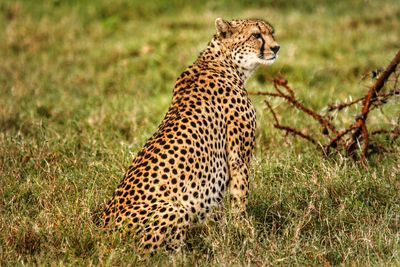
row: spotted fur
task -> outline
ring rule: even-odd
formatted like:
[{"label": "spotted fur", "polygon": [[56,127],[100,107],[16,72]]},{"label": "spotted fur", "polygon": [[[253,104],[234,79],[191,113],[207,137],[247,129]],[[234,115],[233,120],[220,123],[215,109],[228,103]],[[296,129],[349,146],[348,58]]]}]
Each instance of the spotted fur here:
[{"label": "spotted fur", "polygon": [[227,21],[218,18],[215,23],[217,32],[197,60],[180,75],[175,84],[172,103],[164,119],[155,133],[146,143],[134,159],[123,179],[102,214],[102,220],[106,228],[112,225],[131,229],[134,235],[139,238],[139,244],[146,251],[152,251],[163,247],[178,248],[183,244],[187,229],[215,207],[220,206],[227,191],[231,194],[233,210],[245,211],[249,185],[249,165],[255,138],[256,116],[254,108],[244,87],[245,82],[259,64],[271,64],[276,60],[279,47],[274,39],[272,26],[265,21],[252,19]]}]

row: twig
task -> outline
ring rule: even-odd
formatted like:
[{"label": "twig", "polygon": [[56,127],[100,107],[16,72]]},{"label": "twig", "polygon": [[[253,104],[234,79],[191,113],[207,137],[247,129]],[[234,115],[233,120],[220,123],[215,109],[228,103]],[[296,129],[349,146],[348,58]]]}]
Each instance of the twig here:
[{"label": "twig", "polygon": [[[300,102],[296,98],[294,92],[288,84],[286,80],[282,77],[274,78],[274,87],[277,93],[265,92],[249,92],[250,95],[262,95],[282,98],[295,107],[300,110],[312,117],[320,123],[323,127],[331,130],[334,134],[338,134],[337,130],[330,121],[319,114],[313,110],[306,107]],[[283,86],[286,90],[288,94],[283,93],[279,88],[279,86]]]},{"label": "twig", "polygon": [[346,135],[353,130],[357,128],[357,126],[358,125],[354,124],[352,125],[338,134],[335,138],[331,139],[331,141],[329,143],[326,147],[326,148],[328,151],[330,147],[335,148],[337,147],[337,143]]},{"label": "twig", "polygon": [[351,106],[364,100],[364,97],[351,101],[350,102],[346,102],[337,104],[328,104],[328,108],[327,111],[330,112],[335,110],[339,111],[347,107]]},{"label": "twig", "polygon": [[375,130],[371,132],[371,135],[388,134],[400,135],[400,127],[396,127],[395,129],[389,130],[385,129],[381,129]]},{"label": "twig", "polygon": [[302,133],[302,132],[298,130],[291,127],[278,124],[274,124],[274,127],[278,129],[285,130],[286,132],[291,133],[295,135],[297,135],[307,140],[316,145],[318,144],[316,140],[311,137],[310,135]]},{"label": "twig", "polygon": [[[335,110],[339,111],[347,107],[351,106],[364,100],[365,98],[365,96],[362,97],[357,99],[349,102],[345,102],[336,104],[328,104],[327,112],[331,112]],[[384,101],[389,97],[396,95],[400,95],[400,89],[393,89],[386,93],[380,93],[378,94],[378,98],[376,102],[379,102]]]},{"label": "twig", "polygon": [[276,125],[279,125],[279,121],[276,115],[276,114],[273,109],[269,102],[266,100],[264,101],[268,108],[272,114]]},{"label": "twig", "polygon": [[284,126],[280,124],[276,114],[271,105],[266,99],[264,102],[270,111],[273,117],[275,122],[274,127],[278,129],[284,130],[288,133],[293,133],[291,134],[297,135],[309,141],[314,144],[317,144],[317,141],[312,138],[312,137],[297,130],[288,126]]}]

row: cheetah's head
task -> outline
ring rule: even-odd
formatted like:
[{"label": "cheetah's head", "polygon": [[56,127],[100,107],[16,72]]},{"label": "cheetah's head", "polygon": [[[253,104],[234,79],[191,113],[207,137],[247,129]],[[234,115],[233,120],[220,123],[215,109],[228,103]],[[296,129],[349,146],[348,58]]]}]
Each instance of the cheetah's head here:
[{"label": "cheetah's head", "polygon": [[274,29],[270,24],[262,20],[257,19],[237,20],[227,21],[220,18],[217,18],[215,22],[217,33],[217,37],[221,42],[238,66],[246,70],[253,71],[258,65],[263,64],[268,65],[273,63],[278,57],[278,52],[280,47],[273,37]]}]

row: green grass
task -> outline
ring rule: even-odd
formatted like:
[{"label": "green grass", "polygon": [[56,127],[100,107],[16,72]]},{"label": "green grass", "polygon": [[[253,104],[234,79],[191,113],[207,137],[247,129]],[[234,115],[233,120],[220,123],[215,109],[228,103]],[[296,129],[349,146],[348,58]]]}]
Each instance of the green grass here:
[{"label": "green grass", "polygon": [[[203,224],[188,240],[191,248],[178,253],[158,254],[151,258],[139,258],[133,251],[132,239],[101,231],[92,223],[91,216],[111,195],[122,177],[133,156],[156,129],[169,105],[174,81],[185,68],[194,61],[214,33],[214,19],[220,16],[227,18],[259,17],[270,21],[276,27],[276,37],[282,47],[279,60],[271,67],[262,67],[247,84],[247,90],[273,90],[265,78],[280,73],[286,76],[304,103],[321,111],[327,103],[361,96],[370,82],[360,78],[370,70],[386,66],[400,47],[400,6],[395,0],[377,1],[286,1],[280,0],[258,1],[175,1],[104,1],[0,1],[0,265],[124,265],[275,266],[326,266],[335,265],[358,266],[400,266],[400,144],[383,140],[392,152],[373,155],[368,170],[343,157],[325,161],[309,144],[290,138],[286,139],[272,127],[272,118],[263,105],[263,97],[252,97],[258,113],[257,143],[252,166],[251,189],[247,217],[239,219],[224,214],[219,222]],[[376,112],[369,118],[372,125],[393,125],[400,112],[398,99],[386,105],[382,112]],[[281,101],[274,102],[286,124],[317,130],[303,115],[283,107]],[[338,124],[351,122],[357,111],[351,108],[337,118]]]}]

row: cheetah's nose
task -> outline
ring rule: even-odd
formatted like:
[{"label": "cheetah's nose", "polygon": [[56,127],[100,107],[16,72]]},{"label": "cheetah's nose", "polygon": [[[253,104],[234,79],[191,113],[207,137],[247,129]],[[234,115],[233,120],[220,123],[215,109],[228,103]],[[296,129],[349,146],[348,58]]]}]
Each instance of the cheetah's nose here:
[{"label": "cheetah's nose", "polygon": [[271,49],[275,54],[280,50],[280,46],[278,45],[271,47]]}]

